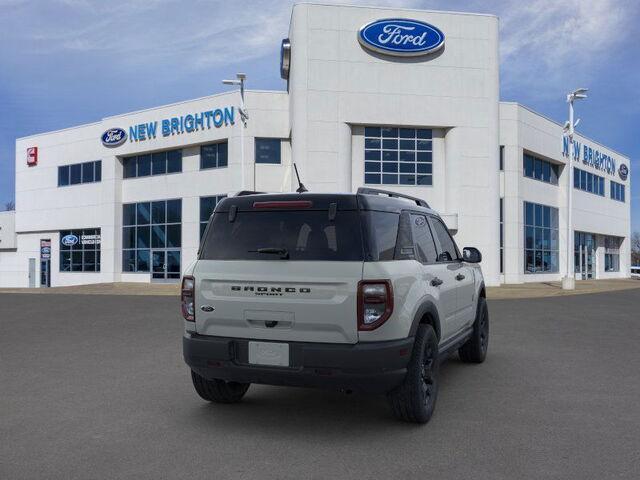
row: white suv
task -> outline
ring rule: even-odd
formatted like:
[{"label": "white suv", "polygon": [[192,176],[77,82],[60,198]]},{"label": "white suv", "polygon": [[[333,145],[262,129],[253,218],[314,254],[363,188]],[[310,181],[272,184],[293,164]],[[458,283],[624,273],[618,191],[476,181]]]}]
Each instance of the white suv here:
[{"label": "white suv", "polygon": [[386,394],[396,416],[403,420],[422,423],[430,420],[438,393],[438,362],[456,349],[464,362],[482,363],[487,353],[489,321],[478,249],[466,247],[461,254],[441,218],[422,200],[381,190],[359,189],[357,194],[255,194],[247,192],[221,200],[210,219],[196,260],[189,268],[182,281],[182,310],[185,328],[183,340],[184,359],[190,368],[194,387],[202,399],[229,404],[240,400],[252,383],[276,385],[326,387]]}]

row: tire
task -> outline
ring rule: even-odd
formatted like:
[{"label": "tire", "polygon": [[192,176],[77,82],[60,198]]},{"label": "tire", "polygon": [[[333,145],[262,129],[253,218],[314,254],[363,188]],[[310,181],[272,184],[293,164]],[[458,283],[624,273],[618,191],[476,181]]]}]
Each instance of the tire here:
[{"label": "tire", "polygon": [[462,361],[468,363],[480,363],[484,362],[487,353],[489,338],[489,317],[486,299],[482,297],[479,297],[476,318],[473,325],[473,331],[471,337],[458,350],[459,356]]},{"label": "tire", "polygon": [[403,421],[423,424],[429,421],[435,408],[438,390],[438,372],[439,368],[438,355],[438,339],[431,325],[421,325],[417,331],[413,350],[404,381],[400,386],[387,395],[393,412],[396,417]]},{"label": "tire", "polygon": [[217,403],[231,404],[239,402],[243,397],[251,384],[247,383],[228,382],[218,379],[208,380],[191,370],[191,376],[194,387],[199,396],[205,400]]}]

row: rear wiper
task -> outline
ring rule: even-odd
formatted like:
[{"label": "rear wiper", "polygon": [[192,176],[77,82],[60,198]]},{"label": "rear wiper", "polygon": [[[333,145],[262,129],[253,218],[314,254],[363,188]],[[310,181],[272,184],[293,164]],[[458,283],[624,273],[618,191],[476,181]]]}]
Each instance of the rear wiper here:
[{"label": "rear wiper", "polygon": [[266,247],[264,248],[259,248],[256,250],[249,250],[250,253],[273,254],[280,255],[280,259],[289,259],[289,254],[288,250],[284,248],[270,247]]}]

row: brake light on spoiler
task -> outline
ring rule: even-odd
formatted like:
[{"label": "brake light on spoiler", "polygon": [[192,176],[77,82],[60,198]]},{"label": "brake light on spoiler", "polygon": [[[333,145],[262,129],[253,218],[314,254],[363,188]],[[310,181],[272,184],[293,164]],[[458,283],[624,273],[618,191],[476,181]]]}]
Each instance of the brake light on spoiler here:
[{"label": "brake light on spoiler", "polygon": [[292,209],[311,208],[313,204],[311,201],[301,200],[297,200],[293,201],[271,201],[253,202],[253,208],[258,209]]}]

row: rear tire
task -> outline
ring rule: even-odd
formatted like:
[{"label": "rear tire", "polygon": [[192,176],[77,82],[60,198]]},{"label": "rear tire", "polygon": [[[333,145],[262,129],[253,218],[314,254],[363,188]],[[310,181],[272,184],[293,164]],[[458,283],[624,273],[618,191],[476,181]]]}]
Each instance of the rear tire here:
[{"label": "rear tire", "polygon": [[251,384],[247,383],[228,382],[218,379],[208,380],[191,370],[191,376],[194,387],[199,396],[205,400],[217,403],[222,403],[229,404],[239,402],[243,397]]},{"label": "rear tire", "polygon": [[425,423],[429,421],[435,408],[438,390],[438,371],[439,367],[438,356],[438,339],[431,325],[420,325],[417,332],[412,355],[407,368],[407,373],[403,382],[400,386],[388,394],[388,399],[394,414],[399,420],[415,423]]},{"label": "rear tire", "polygon": [[458,351],[460,359],[464,362],[469,363],[480,363],[484,362],[487,353],[489,338],[489,317],[486,299],[481,296],[478,300],[476,318],[473,325],[473,331],[471,336],[467,341]]}]

